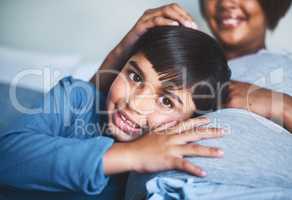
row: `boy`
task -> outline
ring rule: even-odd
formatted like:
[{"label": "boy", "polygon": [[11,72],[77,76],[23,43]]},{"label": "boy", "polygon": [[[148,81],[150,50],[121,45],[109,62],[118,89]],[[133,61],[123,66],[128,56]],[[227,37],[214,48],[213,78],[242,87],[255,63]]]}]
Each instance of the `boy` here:
[{"label": "boy", "polygon": [[[138,41],[129,58],[112,84],[107,96],[97,86],[71,78],[64,78],[49,92],[42,104],[44,112],[32,115],[24,115],[2,134],[0,140],[0,154],[2,160],[0,170],[0,185],[26,189],[34,189],[48,191],[82,191],[87,194],[100,194],[106,186],[110,175],[131,171],[144,172],[154,172],[172,169],[182,170],[198,176],[206,175],[203,170],[184,159],[185,156],[196,156],[219,157],[223,155],[222,151],[216,148],[210,148],[190,143],[201,139],[222,137],[222,129],[215,129],[193,128],[207,123],[208,119],[202,118],[189,119],[195,114],[217,109],[219,101],[225,98],[227,94],[225,86],[231,75],[222,51],[214,39],[204,33],[183,27],[173,27],[165,26],[151,29]],[[103,77],[102,71],[97,75]]]}]

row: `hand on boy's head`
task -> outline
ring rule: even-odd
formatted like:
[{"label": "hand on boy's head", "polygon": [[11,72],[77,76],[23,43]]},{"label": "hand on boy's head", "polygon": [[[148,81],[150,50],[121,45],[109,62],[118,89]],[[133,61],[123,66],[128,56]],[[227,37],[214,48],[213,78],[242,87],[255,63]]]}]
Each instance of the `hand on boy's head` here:
[{"label": "hand on boy's head", "polygon": [[177,26],[182,25],[186,27],[194,29],[198,29],[197,24],[193,20],[190,14],[183,8],[179,5],[175,3],[167,5],[156,8],[146,10],[126,36],[125,36],[118,47],[123,47],[122,49],[126,51],[132,48],[132,47],[141,36],[150,29],[157,26]]},{"label": "hand on boy's head", "polygon": [[193,20],[191,15],[183,8],[178,4],[174,3],[171,4],[162,6],[157,8],[151,9],[146,10],[142,16],[138,21],[136,25],[140,23],[145,26],[146,29],[152,28],[156,26],[175,25],[182,25],[189,28],[197,29],[197,25],[196,24]]}]

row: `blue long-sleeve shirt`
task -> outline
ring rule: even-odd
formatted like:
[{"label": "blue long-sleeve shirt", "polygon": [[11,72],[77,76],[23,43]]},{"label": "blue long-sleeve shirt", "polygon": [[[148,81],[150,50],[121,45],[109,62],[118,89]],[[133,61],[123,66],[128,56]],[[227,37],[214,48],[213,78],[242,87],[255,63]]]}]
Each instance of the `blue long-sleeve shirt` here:
[{"label": "blue long-sleeve shirt", "polygon": [[110,148],[113,143],[113,139],[103,134],[104,129],[102,122],[105,116],[99,113],[105,106],[105,96],[96,90],[95,86],[90,83],[67,77],[60,81],[42,100],[39,107],[43,110],[35,114],[24,114],[3,131],[0,134],[0,185],[9,186],[24,189],[34,189],[48,191],[82,191],[87,194],[97,194],[101,192],[108,182],[108,178],[104,173],[102,159],[106,151]]}]

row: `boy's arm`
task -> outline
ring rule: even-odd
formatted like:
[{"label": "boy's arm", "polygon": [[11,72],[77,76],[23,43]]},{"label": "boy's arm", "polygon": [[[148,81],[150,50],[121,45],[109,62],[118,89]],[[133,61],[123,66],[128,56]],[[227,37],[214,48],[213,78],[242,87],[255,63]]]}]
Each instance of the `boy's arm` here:
[{"label": "boy's arm", "polygon": [[[88,136],[76,133],[72,127],[76,128],[74,122],[77,117],[86,123],[88,119],[97,116],[89,114],[95,113],[95,107],[91,105],[94,110],[88,109],[96,95],[90,95],[84,96],[79,88],[90,90],[88,82],[76,81],[66,77],[53,89],[45,99],[46,104],[45,109],[42,113],[31,115],[25,115],[11,126],[7,131],[2,133],[0,137],[0,153],[1,157],[0,174],[0,185],[9,186],[25,189],[34,189],[48,191],[80,191],[89,194],[99,194],[107,184],[108,175],[129,171],[152,172],[170,169],[177,169],[186,171],[195,175],[205,175],[201,169],[183,159],[184,156],[221,156],[219,149],[187,144],[192,141],[197,141],[204,138],[214,138],[223,136],[219,130],[210,128],[197,130],[192,128],[206,123],[206,119],[193,119],[172,129],[165,134],[149,134],[133,142],[113,144],[113,140],[107,137],[99,136]],[[76,115],[70,111],[73,107],[75,111],[85,111]],[[94,92],[96,88],[90,87]],[[184,134],[174,134],[178,132]]]},{"label": "boy's arm", "polygon": [[3,186],[9,186],[24,189],[32,189],[46,191],[68,191],[83,192],[87,194],[98,194],[103,190],[107,183],[108,178],[104,174],[102,167],[102,158],[105,152],[111,147],[112,141],[105,138],[94,138],[83,141],[76,139],[57,137],[52,137],[42,134],[30,132],[23,132],[13,133],[1,138],[0,145],[1,162],[0,173],[0,184]]},{"label": "boy's arm", "polygon": [[95,84],[99,90],[104,91],[108,91],[111,84],[125,63],[128,59],[131,52],[135,44],[140,37],[151,28],[158,26],[164,26],[168,25],[171,26],[183,25],[190,28],[197,29],[196,25],[193,21],[191,15],[179,5],[175,3],[163,6],[153,9],[146,10],[143,15],[139,18],[137,22],[133,27],[122,40],[109,54],[106,58],[97,72],[90,81]]},{"label": "boy's arm", "polygon": [[[79,139],[77,133],[65,131],[66,128],[73,127],[74,117],[74,113],[68,112],[68,108],[76,108],[81,107],[86,108],[86,104],[83,105],[82,94],[71,87],[76,83],[76,87],[81,86],[80,82],[74,82],[74,80],[68,78],[61,81],[54,89],[49,92],[45,99],[46,104],[44,112],[32,115],[26,114],[12,124],[10,128],[0,134],[0,155],[1,159],[0,172],[0,185],[9,186],[25,189],[34,189],[48,191],[62,191],[67,190],[84,192],[88,194],[96,194],[102,191],[106,184],[108,178],[104,175],[102,158],[107,150],[112,146],[113,140],[107,137],[100,136],[96,137],[90,137],[82,139],[82,134]],[[89,116],[85,111],[84,116],[85,121]],[[92,94],[91,98],[96,97]],[[87,99],[89,103],[91,99]],[[68,123],[65,128],[65,123]]]}]

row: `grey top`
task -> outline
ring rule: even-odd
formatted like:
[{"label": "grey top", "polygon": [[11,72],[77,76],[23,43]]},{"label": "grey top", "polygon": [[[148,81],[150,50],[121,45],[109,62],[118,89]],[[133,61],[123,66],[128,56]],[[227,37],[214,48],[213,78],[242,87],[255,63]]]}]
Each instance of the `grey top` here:
[{"label": "grey top", "polygon": [[228,63],[232,71],[232,79],[240,81],[254,84],[270,89],[277,91],[286,93],[292,95],[292,55],[287,52],[278,53],[265,50],[260,50],[258,53],[245,56],[238,58],[232,60]]}]

